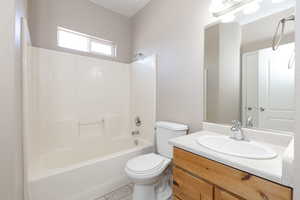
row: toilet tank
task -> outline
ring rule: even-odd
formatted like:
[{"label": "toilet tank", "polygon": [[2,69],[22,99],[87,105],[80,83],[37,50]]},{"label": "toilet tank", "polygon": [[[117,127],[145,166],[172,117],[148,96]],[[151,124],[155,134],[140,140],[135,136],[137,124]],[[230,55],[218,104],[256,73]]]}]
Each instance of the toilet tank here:
[{"label": "toilet tank", "polygon": [[186,125],[176,123],[160,121],[156,123],[156,139],[157,153],[168,158],[173,158],[173,146],[168,144],[168,141],[171,139],[182,136],[186,135],[188,130],[188,126]]}]

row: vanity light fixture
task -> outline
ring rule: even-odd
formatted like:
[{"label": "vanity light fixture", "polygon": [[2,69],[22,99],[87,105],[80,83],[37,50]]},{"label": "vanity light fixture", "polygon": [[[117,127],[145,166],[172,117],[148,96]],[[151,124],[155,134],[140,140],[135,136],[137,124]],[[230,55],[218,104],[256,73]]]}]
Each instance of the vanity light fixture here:
[{"label": "vanity light fixture", "polygon": [[[258,3],[261,0],[213,0],[211,5],[210,7],[210,11],[213,15],[215,17],[222,17],[222,16],[236,13],[246,8],[252,3]],[[251,10],[252,12],[253,8],[253,4]],[[257,10],[257,5],[256,8]]]}]

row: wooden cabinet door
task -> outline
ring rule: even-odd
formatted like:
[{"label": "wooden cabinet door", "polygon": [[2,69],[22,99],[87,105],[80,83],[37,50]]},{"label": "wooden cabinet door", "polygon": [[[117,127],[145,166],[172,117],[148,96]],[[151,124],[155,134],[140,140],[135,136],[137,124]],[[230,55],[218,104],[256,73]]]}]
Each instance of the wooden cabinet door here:
[{"label": "wooden cabinet door", "polygon": [[213,200],[213,185],[210,184],[187,173],[179,168],[175,167],[173,170],[173,191],[175,196],[182,200]]},{"label": "wooden cabinet door", "polygon": [[217,162],[208,159],[181,149],[175,147],[174,154],[174,164],[178,167],[193,174],[198,177],[201,177],[202,180],[206,180],[210,183],[231,192],[244,199],[251,200],[292,200],[292,189],[272,182],[239,170],[233,168]]},{"label": "wooden cabinet door", "polygon": [[181,200],[179,199],[175,196],[173,196],[173,200]]},{"label": "wooden cabinet door", "polygon": [[242,200],[239,198],[234,196],[223,190],[216,187],[215,190],[215,200]]}]

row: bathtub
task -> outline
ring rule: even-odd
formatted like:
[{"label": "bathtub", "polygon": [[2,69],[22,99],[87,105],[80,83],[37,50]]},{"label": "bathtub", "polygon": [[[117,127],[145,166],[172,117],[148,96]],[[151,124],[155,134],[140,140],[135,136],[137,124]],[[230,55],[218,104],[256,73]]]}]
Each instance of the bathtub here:
[{"label": "bathtub", "polygon": [[29,182],[31,200],[92,200],[102,196],[122,186],[130,183],[124,171],[124,167],[127,161],[133,157],[147,153],[153,152],[153,145],[143,140],[129,138],[131,139],[125,139],[112,141],[101,144],[103,147],[99,148],[99,144],[95,142],[70,148],[64,148],[42,155],[36,164],[32,167]]}]

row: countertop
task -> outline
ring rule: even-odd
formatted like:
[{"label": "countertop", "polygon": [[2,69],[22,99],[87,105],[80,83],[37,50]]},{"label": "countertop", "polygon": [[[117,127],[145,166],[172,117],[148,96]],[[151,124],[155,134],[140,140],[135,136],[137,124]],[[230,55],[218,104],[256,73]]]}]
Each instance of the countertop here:
[{"label": "countertop", "polygon": [[283,156],[285,151],[287,147],[276,144],[267,143],[259,142],[270,147],[279,155],[276,158],[265,160],[247,159],[228,155],[216,152],[198,144],[196,141],[197,137],[205,135],[224,135],[219,133],[205,130],[203,131],[184,136],[169,140],[169,143],[174,146],[190,152],[218,162],[246,172],[266,179],[277,183],[289,186],[288,184],[284,183],[282,175],[283,169]]}]

